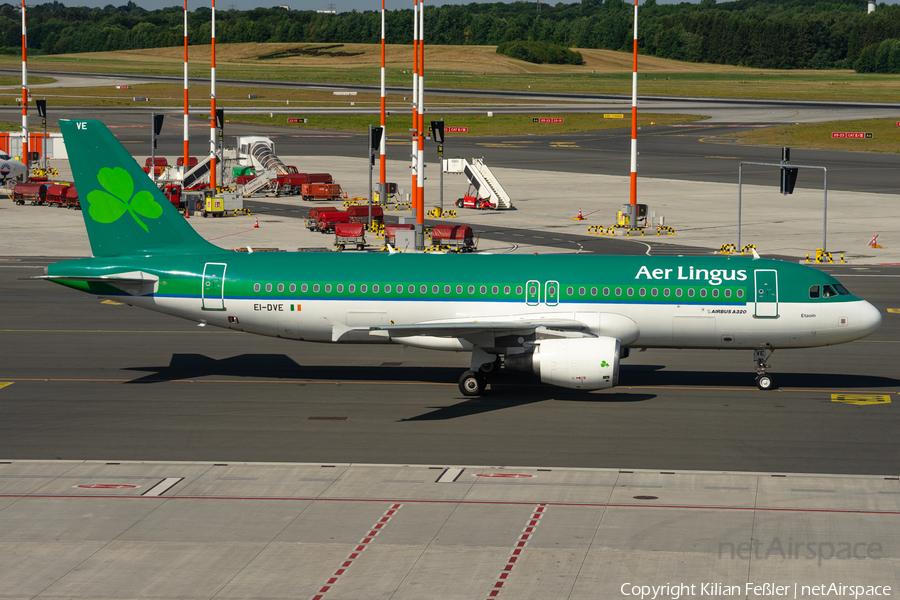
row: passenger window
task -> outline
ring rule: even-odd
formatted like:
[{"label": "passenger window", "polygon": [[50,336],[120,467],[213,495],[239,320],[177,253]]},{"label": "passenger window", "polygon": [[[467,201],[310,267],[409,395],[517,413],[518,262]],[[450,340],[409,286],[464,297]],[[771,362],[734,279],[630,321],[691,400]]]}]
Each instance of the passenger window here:
[{"label": "passenger window", "polygon": [[362,284],[360,287],[360,291],[365,294],[368,290],[368,288],[366,284]]},{"label": "passenger window", "polygon": [[451,292],[451,286],[447,285],[445,285],[444,288],[444,293],[446,294],[450,294]]},{"label": "passenger window", "polygon": [[657,288],[652,288],[651,291],[651,296],[653,297],[657,297],[659,292]]},{"label": "passenger window", "polygon": [[337,287],[337,292],[342,293],[344,289],[344,288],[343,284],[338,284]]},{"label": "passenger window", "polygon": [[432,288],[432,293],[434,294],[438,294],[440,290],[440,287],[437,285],[433,285]]},{"label": "passenger window", "polygon": [[639,294],[641,297],[645,297],[646,295],[646,289],[644,288],[640,288],[639,290]]},{"label": "passenger window", "polygon": [[604,287],[603,290],[603,295],[605,296],[609,296],[610,294],[610,288],[606,287]]},{"label": "passenger window", "polygon": [[809,292],[809,298],[812,299],[816,299],[820,297],[820,286],[818,285],[814,285],[810,287]]},{"label": "passenger window", "polygon": [[270,284],[266,284],[265,290],[267,291],[265,292],[271,292],[272,290],[272,284],[268,283]]},{"label": "passenger window", "polygon": [[730,298],[732,293],[730,289],[726,289],[724,292],[724,294],[726,298]]},{"label": "passenger window", "polygon": [[738,289],[737,292],[737,297],[739,298],[743,298],[744,296],[744,290],[742,289]]},{"label": "passenger window", "polygon": [[621,296],[622,294],[622,288],[617,287],[615,290],[615,295],[617,296]]},{"label": "passenger window", "polygon": [[426,285],[421,285],[420,288],[420,293],[425,294],[426,294],[428,289]]},{"label": "passenger window", "polygon": [[458,294],[462,294],[463,292],[463,286],[461,285],[457,285],[456,288],[456,293]]},{"label": "passenger window", "polygon": [[284,285],[282,284],[278,284],[277,289],[278,292],[283,292],[284,290]]},{"label": "passenger window", "polygon": [[[403,285],[396,285],[396,290],[398,294],[403,293]],[[386,291],[390,292],[390,285],[386,285],[385,287]]]},{"label": "passenger window", "polygon": [[415,286],[413,285],[409,285],[408,288],[408,292],[411,293],[415,293]]},{"label": "passenger window", "polygon": [[663,294],[665,297],[669,297],[671,293],[671,290],[668,288],[664,288],[663,293]]},{"label": "passenger window", "polygon": [[505,295],[509,295],[511,291],[511,290],[510,286],[505,286],[504,289],[504,293]]},{"label": "passenger window", "polygon": [[597,296],[598,292],[598,288],[594,287],[592,287],[590,292],[592,296]]},{"label": "passenger window", "polygon": [[354,293],[356,288],[357,287],[353,284],[348,285],[348,289],[350,293]]},{"label": "passenger window", "polygon": [[325,287],[325,291],[326,293],[330,293],[332,289],[332,285],[330,284],[326,284]]},{"label": "passenger window", "polygon": [[683,290],[681,288],[677,288],[675,292],[676,297],[682,297],[683,294]]},{"label": "passenger window", "polygon": [[695,290],[693,289],[689,289],[688,292],[688,296],[692,298],[695,296]]},{"label": "passenger window", "polygon": [[571,297],[573,294],[574,296],[574,288],[572,287],[567,287],[567,295]]},{"label": "passenger window", "polygon": [[487,291],[487,287],[483,285],[481,286],[480,287],[480,294],[485,295]]},{"label": "passenger window", "polygon": [[296,292],[296,285],[294,284],[290,284],[289,291],[292,293]]},{"label": "passenger window", "polygon": [[377,284],[373,284],[372,290],[373,288],[373,293],[378,293],[379,291],[379,287],[381,287]]},{"label": "passenger window", "polygon": [[259,292],[261,288],[260,284],[259,283],[255,283],[257,284],[254,284],[254,288],[253,288],[255,292]]},{"label": "passenger window", "polygon": [[627,287],[627,295],[630,297],[634,295],[634,288],[629,287],[628,289]]},{"label": "passenger window", "polygon": [[492,286],[492,294],[496,294],[495,295],[499,293],[499,287],[495,285],[496,286]]},{"label": "passenger window", "polygon": [[470,295],[474,294],[475,288],[473,285],[469,285],[471,286],[468,286],[468,292]]},{"label": "passenger window", "polygon": [[516,295],[521,295],[523,292],[523,287],[521,286],[517,286],[516,289]]},{"label": "passenger window", "polygon": [[822,297],[827,298],[832,297],[837,295],[837,293],[831,285],[824,285],[823,288]]},{"label": "passenger window", "polygon": [[308,285],[306,284],[302,284],[301,287],[301,291],[305,293],[306,292],[308,291]]},{"label": "passenger window", "polygon": [[385,293],[390,293],[391,291],[391,286],[390,284],[386,284],[384,287],[384,288]]},{"label": "passenger window", "polygon": [[713,298],[718,298],[719,294],[719,290],[718,289],[714,289],[713,288],[712,293]]},{"label": "passenger window", "polygon": [[707,290],[705,289],[701,289],[700,291],[700,295],[703,299],[704,298],[707,296]]},{"label": "passenger window", "polygon": [[313,292],[318,293],[320,289],[320,285],[318,284],[314,284],[313,287]]},{"label": "passenger window", "polygon": [[584,287],[580,287],[579,290],[579,294],[580,296],[584,296],[586,292],[585,288]]}]

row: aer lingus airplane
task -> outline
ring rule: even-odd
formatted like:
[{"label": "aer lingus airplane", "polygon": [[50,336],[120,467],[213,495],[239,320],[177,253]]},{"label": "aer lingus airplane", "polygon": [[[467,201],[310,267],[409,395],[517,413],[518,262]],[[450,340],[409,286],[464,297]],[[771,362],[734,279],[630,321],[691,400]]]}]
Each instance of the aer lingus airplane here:
[{"label": "aer lingus airplane", "polygon": [[210,325],[264,335],[314,342],[399,344],[423,348],[471,353],[471,369],[462,374],[458,386],[467,397],[483,393],[488,378],[500,368],[539,374],[543,382],[568,388],[601,389],[617,385],[619,361],[632,348],[686,348],[741,349],[754,353],[758,387],[766,390],[774,385],[765,361],[774,349],[833,345],[866,337],[879,327],[882,315],[871,304],[849,293],[833,276],[803,265],[751,257],[688,257],[536,255],[235,253],[204,241],[172,206],[103,124],[92,120],[60,120],[94,257],[51,264],[42,278],[79,290]]}]

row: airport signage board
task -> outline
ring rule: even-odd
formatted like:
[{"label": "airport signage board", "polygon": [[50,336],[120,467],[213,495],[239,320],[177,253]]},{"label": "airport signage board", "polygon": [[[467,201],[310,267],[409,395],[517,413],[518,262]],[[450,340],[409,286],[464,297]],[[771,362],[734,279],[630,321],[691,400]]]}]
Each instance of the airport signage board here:
[{"label": "airport signage board", "polygon": [[543,123],[560,124],[564,123],[564,118],[533,118],[533,123]]},{"label": "airport signage board", "polygon": [[445,127],[444,130],[447,133],[468,133],[468,127]]},{"label": "airport signage board", "polygon": [[286,123],[307,123],[308,120],[305,118],[288,118]]},{"label": "airport signage board", "polygon": [[604,113],[603,118],[620,118],[618,119],[624,118],[624,114],[605,114]]},{"label": "airport signage board", "polygon": [[869,132],[832,132],[832,138],[841,139],[873,139],[873,133]]}]

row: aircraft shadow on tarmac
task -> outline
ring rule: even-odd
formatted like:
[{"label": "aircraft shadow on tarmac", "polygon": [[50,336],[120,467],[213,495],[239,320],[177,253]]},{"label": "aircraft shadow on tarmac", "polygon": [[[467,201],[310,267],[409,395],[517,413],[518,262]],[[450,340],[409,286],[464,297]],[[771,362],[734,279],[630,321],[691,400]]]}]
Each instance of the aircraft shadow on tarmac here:
[{"label": "aircraft shadow on tarmac", "polygon": [[[730,371],[701,371],[667,370],[661,365],[640,365],[630,366],[622,365],[620,369],[619,386],[669,386],[702,387],[755,387],[755,373],[751,371],[734,372]],[[811,389],[827,391],[834,390],[843,391],[864,388],[864,389],[894,387],[900,386],[900,379],[880,376],[872,376],[844,373],[795,373],[773,370],[769,372],[778,387]]]}]

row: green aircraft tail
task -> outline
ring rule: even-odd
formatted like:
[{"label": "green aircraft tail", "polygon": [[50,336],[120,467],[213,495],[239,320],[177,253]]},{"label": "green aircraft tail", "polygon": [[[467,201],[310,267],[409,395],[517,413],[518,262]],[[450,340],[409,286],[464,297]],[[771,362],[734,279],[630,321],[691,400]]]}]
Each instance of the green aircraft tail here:
[{"label": "green aircraft tail", "polygon": [[199,254],[220,253],[225,251],[206,241],[197,233],[164,195],[103,123],[96,120],[59,120],[80,201],[93,255],[99,257],[156,254]]}]

